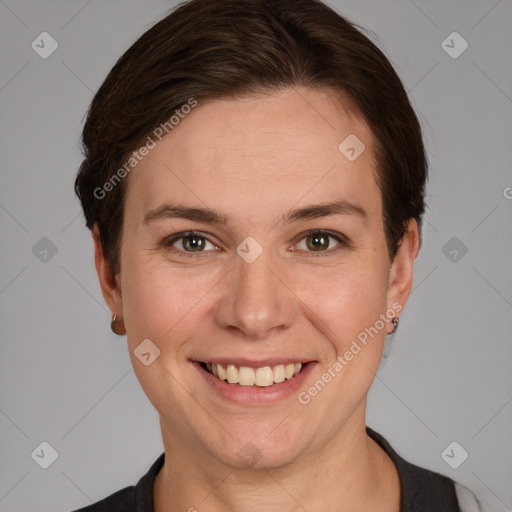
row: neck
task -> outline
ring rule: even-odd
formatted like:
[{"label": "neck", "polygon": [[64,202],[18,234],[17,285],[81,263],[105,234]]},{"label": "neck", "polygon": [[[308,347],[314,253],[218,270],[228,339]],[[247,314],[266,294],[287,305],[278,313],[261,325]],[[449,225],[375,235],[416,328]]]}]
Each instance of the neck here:
[{"label": "neck", "polygon": [[398,473],[392,461],[376,442],[366,435],[364,411],[361,417],[352,419],[324,445],[302,455],[290,465],[269,469],[235,470],[219,463],[210,465],[205,463],[206,457],[193,446],[176,442],[162,429],[166,456],[164,465],[156,477],[154,487],[154,508],[156,512],[193,511],[208,510],[214,512],[252,512],[263,510],[270,512],[286,512],[299,510],[339,510],[341,506],[345,510],[399,512],[400,488]]}]

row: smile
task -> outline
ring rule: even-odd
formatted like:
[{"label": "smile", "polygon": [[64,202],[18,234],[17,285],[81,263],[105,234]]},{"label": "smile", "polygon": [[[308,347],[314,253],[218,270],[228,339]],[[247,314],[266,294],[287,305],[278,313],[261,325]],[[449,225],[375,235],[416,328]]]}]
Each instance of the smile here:
[{"label": "smile", "polygon": [[202,368],[221,381],[226,381],[232,385],[266,387],[281,383],[287,380],[291,379],[302,371],[303,367],[302,363],[296,363],[282,364],[274,366],[266,366],[255,368],[244,366],[237,366],[233,364],[226,364],[208,363],[200,362]]}]

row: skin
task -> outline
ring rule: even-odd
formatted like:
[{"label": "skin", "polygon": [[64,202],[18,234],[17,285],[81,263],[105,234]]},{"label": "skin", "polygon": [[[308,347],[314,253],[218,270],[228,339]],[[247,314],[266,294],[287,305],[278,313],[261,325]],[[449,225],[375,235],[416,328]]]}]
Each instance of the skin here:
[{"label": "skin", "polygon": [[[397,470],[387,455],[365,432],[366,398],[381,358],[386,333],[393,329],[390,321],[307,406],[298,402],[297,394],[267,405],[234,404],[211,390],[189,360],[221,356],[257,358],[284,357],[317,361],[301,390],[307,390],[349,347],[354,339],[396,303],[405,306],[412,287],[414,262],[419,250],[418,226],[413,219],[393,263],[386,250],[380,191],[376,183],[372,132],[363,119],[333,91],[304,88],[240,99],[218,100],[199,105],[139,163],[129,176],[120,253],[122,271],[114,276],[104,258],[96,227],[93,231],[97,271],[105,301],[125,327],[134,371],[149,399],[159,413],[166,460],[153,485],[156,512],[196,509],[214,511],[368,510],[399,511],[400,487]],[[364,208],[367,216],[344,214],[280,224],[279,217],[292,209],[343,199]],[[144,223],[144,217],[162,204],[175,202],[198,208],[210,208],[230,217],[227,225],[169,217]],[[186,252],[180,239],[165,248],[164,238],[190,230],[200,231],[206,238],[203,252]],[[315,228],[347,237],[346,246],[331,238],[321,251],[314,251],[306,232]],[[162,353],[150,366],[144,366],[133,353],[143,339],[151,339]],[[337,148],[349,134],[355,134],[367,147],[352,163]],[[253,263],[246,263],[235,250],[248,235],[254,238],[264,251]],[[249,442],[258,448],[260,459],[249,469],[236,455]]]}]

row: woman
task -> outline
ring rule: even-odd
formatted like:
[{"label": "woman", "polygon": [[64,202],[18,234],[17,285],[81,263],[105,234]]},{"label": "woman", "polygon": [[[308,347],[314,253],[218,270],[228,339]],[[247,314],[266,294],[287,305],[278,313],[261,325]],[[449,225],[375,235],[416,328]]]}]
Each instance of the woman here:
[{"label": "woman", "polygon": [[316,0],[193,0],[182,5],[143,35],[117,62],[93,100],[83,132],[85,158],[75,184],[94,241],[96,267],[103,294],[112,314],[112,330],[127,337],[132,364],[142,387],[159,414],[165,451],[136,485],[121,490],[82,511],[253,510],[455,511],[480,509],[475,496],[448,478],[405,462],[383,437],[365,426],[366,398],[380,361],[386,336],[394,332],[412,288],[414,262],[419,250],[427,165],[420,126],[400,81],[386,57],[349,22]]}]

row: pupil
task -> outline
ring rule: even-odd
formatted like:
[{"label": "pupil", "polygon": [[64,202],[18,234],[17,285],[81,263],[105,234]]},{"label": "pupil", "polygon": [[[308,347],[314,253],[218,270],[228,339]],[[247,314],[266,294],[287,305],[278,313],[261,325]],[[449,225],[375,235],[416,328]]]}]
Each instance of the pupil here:
[{"label": "pupil", "polygon": [[317,250],[328,247],[328,239],[322,235],[318,234],[311,236],[312,246],[312,250]]},{"label": "pupil", "polygon": [[204,242],[200,237],[193,235],[192,235],[188,237],[184,240],[187,240],[186,245],[190,246],[188,247],[185,246],[186,250],[187,248],[191,248],[192,250],[196,250],[201,248],[204,246]]}]

